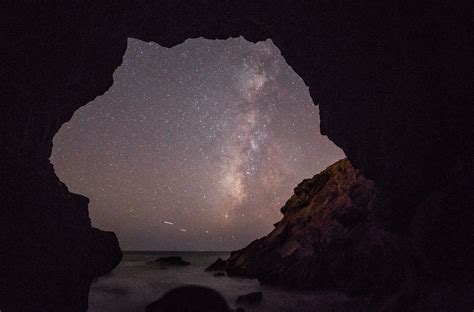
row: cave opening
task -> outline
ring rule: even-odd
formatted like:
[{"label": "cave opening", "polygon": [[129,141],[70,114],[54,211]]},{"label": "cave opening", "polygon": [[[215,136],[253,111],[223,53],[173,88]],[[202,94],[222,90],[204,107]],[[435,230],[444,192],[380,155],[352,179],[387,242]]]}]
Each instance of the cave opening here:
[{"label": "cave opening", "polygon": [[129,38],[122,65],[114,72],[114,84],[108,91],[77,111],[69,122],[64,124],[55,137],[51,159],[57,175],[73,193],[82,194],[90,199],[89,210],[93,226],[115,232],[123,250],[204,250],[227,251],[241,248],[251,241],[268,233],[281,217],[280,208],[291,195],[293,189],[300,181],[317,173],[344,156],[343,152],[319,132],[319,113],[303,81],[285,61],[277,47],[269,40],[254,44],[240,37],[224,40],[190,39],[172,48],[165,48],[155,43]]},{"label": "cave opening", "polygon": [[[90,227],[86,200],[69,192],[59,181],[48,159],[51,154],[52,138],[75,111],[111,86],[113,72],[121,62],[129,37],[153,40],[169,47],[199,36],[216,39],[242,35],[252,42],[272,38],[287,60],[310,87],[311,95],[320,105],[322,131],[343,148],[353,165],[376,183],[381,200],[370,206],[373,210],[365,224],[349,234],[345,244],[331,226],[320,231],[338,245],[328,263],[332,268],[315,268],[312,261],[307,272],[285,270],[298,280],[301,276],[320,278],[320,273],[327,274],[352,294],[366,288],[370,310],[462,310],[472,307],[472,236],[471,148],[468,143],[472,123],[470,94],[469,22],[470,2],[453,5],[415,5],[299,3],[275,6],[268,3],[173,3],[151,2],[138,5],[15,5],[5,11],[5,37],[10,44],[4,60],[4,103],[2,112],[4,201],[2,279],[7,286],[0,300],[2,310],[22,310],[86,311],[91,280],[114,269],[122,258],[115,234]],[[77,180],[87,182],[90,171],[102,177],[102,183],[84,183],[95,192],[80,191],[80,182],[68,181],[58,162],[54,161],[56,172],[71,190],[89,196],[93,225],[111,230],[121,225],[140,233],[135,241],[146,242],[149,232],[164,243],[169,233],[160,233],[158,228],[147,229],[146,222],[158,225],[159,219],[141,217],[145,222],[134,222],[133,212],[147,210],[141,204],[133,207],[112,201],[98,209],[95,193],[125,196],[124,188],[109,189],[108,185],[124,184],[127,178],[102,171],[115,166],[92,157],[82,166],[74,166],[73,156],[94,156],[84,148],[76,148],[65,159],[77,173]],[[72,141],[72,145],[92,145],[92,138],[106,135],[108,140],[97,142],[105,146],[120,134],[109,130],[111,126],[97,127],[92,136]],[[117,231],[123,248],[164,249],[177,247],[153,245],[139,246],[125,236],[120,227]],[[176,227],[180,221],[166,219],[160,225],[183,236],[193,234],[192,228]],[[127,289],[101,286],[94,283],[93,290],[128,295]],[[205,174],[196,182],[188,172],[189,186],[206,184]],[[134,197],[144,198],[137,189],[140,183],[130,183]],[[148,166],[141,170],[143,181],[154,166]],[[345,225],[354,221],[354,214],[340,219]],[[138,153],[123,153],[138,162]],[[362,253],[347,253],[347,245]],[[197,221],[206,213],[193,213]],[[99,118],[92,118],[91,123],[99,125]],[[310,285],[321,287],[320,279]],[[97,152],[108,156],[104,147]],[[163,216],[165,212],[159,211],[152,216]],[[287,277],[276,280],[288,284]],[[299,305],[320,310],[298,301]],[[142,299],[150,292],[144,288]],[[246,224],[244,230],[253,228]]]}]

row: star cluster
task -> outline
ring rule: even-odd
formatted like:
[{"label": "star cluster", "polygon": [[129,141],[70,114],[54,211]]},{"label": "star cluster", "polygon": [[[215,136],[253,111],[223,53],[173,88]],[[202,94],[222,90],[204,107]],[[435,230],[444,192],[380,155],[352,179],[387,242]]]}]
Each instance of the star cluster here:
[{"label": "star cluster", "polygon": [[241,38],[222,41],[194,39],[170,49],[130,38],[123,63],[114,74],[114,83],[110,90],[77,111],[70,122],[66,123],[55,137],[51,160],[59,177],[72,191],[90,197],[89,209],[94,226],[116,232],[124,250],[230,250],[240,248],[271,230],[273,224],[281,218],[279,210],[301,179],[310,177],[344,156],[342,151],[319,132],[319,115],[302,80],[293,72],[271,41],[250,43]]}]

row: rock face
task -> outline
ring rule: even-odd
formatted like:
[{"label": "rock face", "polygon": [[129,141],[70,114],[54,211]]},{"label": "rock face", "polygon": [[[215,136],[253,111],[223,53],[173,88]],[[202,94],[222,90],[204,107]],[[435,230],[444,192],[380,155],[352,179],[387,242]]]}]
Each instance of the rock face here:
[{"label": "rock face", "polygon": [[205,271],[220,271],[225,270],[226,266],[226,261],[220,258],[217,259],[217,260],[205,269]]},{"label": "rock face", "polygon": [[[380,194],[374,207],[374,215],[386,231],[398,237],[405,260],[401,264],[404,277],[398,288],[411,292],[421,280],[429,286],[444,282],[452,290],[454,284],[472,284],[473,272],[469,268],[474,256],[472,170],[473,143],[470,29],[472,1],[461,1],[445,4],[361,2],[351,1],[334,3],[325,1],[292,2],[250,1],[245,3],[229,1],[143,1],[138,4],[128,2],[83,4],[70,2],[50,3],[13,2],[3,5],[0,32],[9,47],[2,55],[0,122],[0,139],[2,146],[0,168],[2,198],[0,247],[1,279],[6,286],[0,294],[0,309],[5,310],[86,310],[90,281],[96,276],[112,269],[122,257],[114,234],[93,229],[88,218],[86,198],[71,193],[57,178],[49,161],[54,135],[76,110],[107,90],[113,84],[112,73],[121,64],[128,37],[156,42],[169,48],[191,38],[223,39],[240,35],[253,42],[270,38],[278,46],[287,62],[305,82],[315,103],[320,106],[321,131],[343,149],[353,165],[376,183]],[[377,264],[387,260],[382,254]],[[436,298],[443,298],[443,292],[437,292]]]},{"label": "rock face", "polygon": [[[446,310],[452,309],[454,302],[459,309],[469,306],[474,300],[465,290],[455,286],[456,291],[446,291],[447,280],[429,285],[424,283],[434,280],[427,277],[427,282],[415,279],[413,270],[415,265],[436,267],[424,257],[407,257],[406,241],[399,236],[385,229],[377,214],[378,197],[380,193],[373,182],[363,177],[360,170],[354,169],[348,160],[344,159],[334,164],[312,178],[304,180],[294,189],[294,194],[281,209],[284,216],[275,226],[274,230],[265,237],[255,240],[243,249],[232,252],[230,258],[224,262],[228,276],[257,277],[261,283],[276,285],[292,289],[339,289],[353,295],[375,296],[393,295],[391,304],[374,301],[371,309],[387,308],[391,311],[421,311],[433,309],[444,304]],[[443,191],[433,194],[416,209],[425,212],[414,218],[413,237],[426,246],[426,237],[433,234],[436,230],[425,213],[434,216],[449,207],[449,198],[456,197],[456,189],[468,181],[452,181]],[[467,289],[472,290],[471,277],[449,273],[453,285],[466,285]],[[439,297],[432,297],[421,303],[416,287],[429,288],[425,292],[443,294]],[[457,262],[460,258],[451,258],[453,271],[464,272],[469,271],[462,260]],[[450,299],[451,307],[442,300],[443,296]],[[439,224],[439,229],[453,226]],[[439,266],[440,271],[448,271]],[[421,224],[417,220],[423,220]]]},{"label": "rock face", "polygon": [[372,214],[376,196],[376,191],[373,182],[364,178],[359,170],[354,170],[348,160],[344,159],[334,164],[312,178],[302,181],[294,190],[294,194],[281,209],[284,216],[282,220],[275,224],[275,228],[269,235],[253,242],[242,250],[233,252],[226,262],[226,268],[229,275],[239,275],[256,277],[263,283],[275,284],[291,288],[341,288],[353,291],[367,292],[371,287],[376,287],[375,281],[380,274],[388,279],[397,265],[397,242],[392,235],[382,230],[373,220]]}]

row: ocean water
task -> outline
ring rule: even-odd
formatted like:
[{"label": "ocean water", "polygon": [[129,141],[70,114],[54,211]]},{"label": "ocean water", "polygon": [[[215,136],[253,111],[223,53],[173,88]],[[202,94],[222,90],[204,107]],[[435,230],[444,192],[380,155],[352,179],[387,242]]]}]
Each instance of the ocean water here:
[{"label": "ocean water", "polygon": [[[125,252],[123,261],[108,275],[101,277],[92,284],[89,300],[89,311],[96,312],[133,312],[138,311],[143,312],[148,304],[154,301],[167,291],[179,286],[192,284],[210,287],[220,292],[234,309],[237,296],[257,291],[262,291],[263,295],[262,303],[255,307],[246,307],[244,311],[342,311],[351,306],[351,299],[338,292],[321,291],[307,292],[288,291],[274,287],[261,286],[256,279],[223,277],[214,277],[213,272],[207,272],[203,270],[219,257],[227,260],[229,253],[223,252]],[[186,261],[191,262],[191,265],[183,267],[170,267],[162,270],[159,265],[151,265],[146,263],[165,256],[180,256]]]}]

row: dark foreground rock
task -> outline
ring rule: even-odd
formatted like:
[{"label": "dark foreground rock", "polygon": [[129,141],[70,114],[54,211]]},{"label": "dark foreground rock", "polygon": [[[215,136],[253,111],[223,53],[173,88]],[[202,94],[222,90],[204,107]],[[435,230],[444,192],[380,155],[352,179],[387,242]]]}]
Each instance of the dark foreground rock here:
[{"label": "dark foreground rock", "polygon": [[225,270],[226,266],[226,261],[220,258],[217,259],[217,260],[205,269],[205,271],[220,271]]},{"label": "dark foreground rock", "polygon": [[[300,183],[294,190],[294,194],[281,209],[285,217],[275,225],[275,229],[267,236],[253,242],[242,250],[232,252],[226,263],[227,274],[256,277],[263,283],[272,284],[293,288],[323,288],[332,287],[361,292],[369,290],[376,276],[382,275],[388,278],[398,265],[397,243],[390,234],[385,232],[369,218],[376,196],[376,192],[373,182],[364,178],[361,173],[353,168],[347,159],[336,163],[317,175]],[[376,261],[381,258],[385,259],[383,266]]]},{"label": "dark foreground rock", "polygon": [[[454,250],[461,250],[464,243],[454,239],[444,242],[439,246],[433,246],[429,239],[441,242],[445,233],[465,233],[467,228],[461,216],[471,220],[470,213],[463,205],[469,201],[458,200],[468,184],[467,179],[449,178],[444,181],[444,187],[430,194],[427,199],[419,203],[410,225],[411,238],[400,236],[384,227],[379,208],[386,203],[385,193],[381,194],[372,181],[368,180],[345,159],[336,163],[317,175],[300,183],[294,190],[294,194],[282,208],[283,218],[267,236],[256,240],[243,249],[233,252],[226,262],[226,270],[229,275],[256,277],[263,283],[292,288],[331,288],[345,290],[348,294],[372,296],[372,310],[386,309],[390,311],[424,311],[449,302],[459,308],[469,306],[474,300],[467,293],[473,291],[472,274],[465,257]],[[443,253],[459,256],[450,258],[450,266],[442,260]],[[422,278],[418,272],[429,268],[436,269]],[[467,289],[467,291],[446,291],[446,289]],[[454,218],[453,206],[459,215]],[[452,175],[460,178],[461,173],[457,172]],[[468,254],[471,250],[464,248]],[[440,282],[439,276],[444,276]]]},{"label": "dark foreground rock", "polygon": [[230,312],[231,310],[223,296],[215,290],[206,287],[191,285],[189,286],[184,286],[173,289],[165,294],[157,300],[146,307],[146,312],[177,312],[181,311],[206,312]]},{"label": "dark foreground rock", "polygon": [[158,264],[168,266],[186,266],[191,264],[190,262],[184,261],[181,257],[177,256],[172,256],[168,257],[162,257],[148,263],[151,264]]},{"label": "dark foreground rock", "polygon": [[223,272],[216,272],[215,274],[214,272],[214,277],[221,277],[225,276],[225,273]]},{"label": "dark foreground rock", "polygon": [[257,305],[261,303],[263,295],[262,292],[253,292],[248,294],[242,295],[237,297],[236,302],[237,305]]}]

